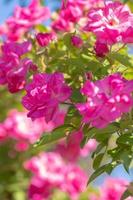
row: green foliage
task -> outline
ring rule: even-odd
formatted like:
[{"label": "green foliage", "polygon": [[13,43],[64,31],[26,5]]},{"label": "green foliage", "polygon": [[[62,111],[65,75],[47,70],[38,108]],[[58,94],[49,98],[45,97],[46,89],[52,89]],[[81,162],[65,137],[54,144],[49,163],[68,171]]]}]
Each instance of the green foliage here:
[{"label": "green foliage", "polygon": [[50,133],[44,133],[44,134],[40,140],[40,141],[37,142],[34,146],[42,145],[51,143],[59,140],[60,139],[64,138],[65,137],[71,133],[71,131],[75,130],[74,129],[71,125],[70,128],[68,124],[66,124],[62,126],[58,128],[57,128],[53,131]]}]

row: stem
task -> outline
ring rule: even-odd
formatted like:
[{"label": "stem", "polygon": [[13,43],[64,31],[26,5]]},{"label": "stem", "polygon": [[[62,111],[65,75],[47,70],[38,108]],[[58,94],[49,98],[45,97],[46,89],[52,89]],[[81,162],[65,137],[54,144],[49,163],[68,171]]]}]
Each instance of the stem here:
[{"label": "stem", "polygon": [[60,103],[62,104],[71,106],[75,106],[74,105],[73,103],[65,102]]},{"label": "stem", "polygon": [[116,54],[118,52],[126,46],[126,44],[123,44],[120,48],[115,51]]}]

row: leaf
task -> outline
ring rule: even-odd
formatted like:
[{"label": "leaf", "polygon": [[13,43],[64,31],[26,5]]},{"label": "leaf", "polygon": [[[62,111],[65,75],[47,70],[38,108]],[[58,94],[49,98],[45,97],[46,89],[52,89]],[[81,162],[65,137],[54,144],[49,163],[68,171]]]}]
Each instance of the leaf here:
[{"label": "leaf", "polygon": [[39,31],[39,32],[43,32],[43,33],[47,31],[47,29],[43,24],[39,24],[35,26],[35,29]]},{"label": "leaf", "polygon": [[133,195],[129,192],[128,188],[123,194],[120,200],[124,200],[130,196],[131,196]]},{"label": "leaf", "polygon": [[130,59],[132,58],[127,55],[118,53],[115,53],[117,52],[111,54],[108,56],[112,59],[117,61],[123,65],[127,67],[133,67],[133,61]]},{"label": "leaf", "polygon": [[93,162],[93,168],[96,169],[100,166],[102,159],[104,155],[104,153],[100,153],[102,154],[98,154],[95,158]]},{"label": "leaf", "polygon": [[96,170],[94,172],[90,177],[87,183],[87,185],[97,178],[99,176],[105,172],[106,172],[107,168],[108,168],[108,164],[106,164],[102,166]]},{"label": "leaf", "polygon": [[102,133],[100,134],[107,133],[112,133],[117,131],[118,129],[119,131],[119,127],[115,124],[110,124],[109,126],[103,129],[92,128],[92,129],[88,131],[91,133],[93,132],[94,133]]},{"label": "leaf", "polygon": [[126,134],[121,135],[117,140],[116,142],[119,144],[123,144],[132,146],[133,144],[133,134],[129,133],[128,134],[124,133]]},{"label": "leaf", "polygon": [[94,157],[94,156],[100,152],[104,147],[105,149],[106,144],[105,146],[105,143],[100,143],[97,147],[95,151],[93,152],[92,157],[93,159]]},{"label": "leaf", "polygon": [[83,148],[87,142],[88,141],[86,137],[84,137],[81,142],[80,145],[81,148]]},{"label": "leaf", "polygon": [[71,97],[72,102],[82,102],[83,100],[83,96],[81,94],[79,89],[75,89],[75,91],[74,89]]},{"label": "leaf", "polygon": [[123,161],[123,165],[125,169],[127,172],[128,174],[129,172],[129,170],[130,164],[132,160],[132,155],[129,155],[131,154],[127,151],[125,151],[121,154],[121,158]]},{"label": "leaf", "polygon": [[[92,71],[94,73],[100,69],[101,68],[103,68],[103,64],[99,62],[92,60],[90,61],[88,61],[86,67],[87,72],[88,71]],[[84,58],[84,60],[85,60],[85,59]]]},{"label": "leaf", "polygon": [[87,137],[88,135],[88,138],[90,134],[91,135],[93,139],[94,137],[98,142],[102,142],[106,140],[108,140],[111,135],[112,134],[116,132],[118,129],[119,131],[119,127],[115,124],[110,124],[109,126],[103,129],[92,128],[89,130],[88,131]]},{"label": "leaf", "polygon": [[56,141],[67,136],[73,129],[73,127],[69,127],[69,126],[65,124],[65,125],[60,127],[56,129],[50,133],[44,133],[44,134],[40,140],[39,142],[35,143],[34,147],[35,145],[35,147],[39,145],[42,145],[51,143]]},{"label": "leaf", "polygon": [[121,120],[120,123],[120,128],[123,130],[127,129],[132,122],[131,122],[129,118],[126,120]]},{"label": "leaf", "polygon": [[71,42],[71,38],[72,34],[68,33],[64,35],[63,40],[65,44],[68,48],[72,48]]}]

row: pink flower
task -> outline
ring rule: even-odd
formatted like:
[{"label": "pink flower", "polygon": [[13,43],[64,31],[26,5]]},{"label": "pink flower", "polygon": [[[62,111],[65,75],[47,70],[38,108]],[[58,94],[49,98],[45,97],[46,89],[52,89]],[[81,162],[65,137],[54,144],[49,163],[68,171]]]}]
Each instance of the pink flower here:
[{"label": "pink flower", "polygon": [[78,157],[79,159],[80,151],[80,144],[83,138],[83,133],[80,131],[72,133],[71,134],[68,138],[67,143],[64,140],[59,143],[56,148],[56,150],[59,154],[60,153],[61,156],[68,161],[74,162],[77,161]]},{"label": "pink flower", "polygon": [[20,112],[16,110],[11,110],[8,115],[6,119],[0,125],[0,143],[2,140],[2,142],[6,140],[11,139],[15,141],[15,149],[20,152],[22,151],[26,151],[29,147],[29,145],[34,143],[38,140],[39,140],[41,136],[47,132],[50,132],[57,127],[62,125],[63,123],[64,125],[64,120],[66,113],[65,107],[64,109],[59,112],[57,112],[54,120],[47,123],[46,122],[44,118],[40,118],[35,121],[33,121],[29,118],[27,118],[27,113],[25,112]]},{"label": "pink flower", "polygon": [[39,0],[32,0],[29,6],[27,7],[21,7],[17,6],[14,11],[13,16],[12,16],[6,21],[6,25],[7,29],[6,35],[9,40],[15,41],[22,37],[23,35],[36,25],[39,24],[50,17],[50,12],[48,8],[46,7],[42,7]]},{"label": "pink flower", "polygon": [[59,15],[59,16],[56,21],[55,20],[52,24],[52,28],[55,30],[64,31],[70,31],[73,27],[74,23],[77,23],[83,15],[83,6],[84,6],[83,2],[77,1],[68,0],[67,2],[62,1],[62,4],[61,9]]},{"label": "pink flower", "polygon": [[97,145],[97,141],[94,139],[89,139],[88,141],[82,149],[80,149],[80,156],[85,157],[87,157],[89,153],[90,153],[96,149]]},{"label": "pink flower", "polygon": [[52,194],[53,189],[59,189],[65,192],[69,195],[71,200],[77,200],[80,193],[81,192],[85,189],[87,178],[86,174],[77,166],[73,164],[66,164],[58,153],[43,153],[38,156],[31,159],[24,164],[25,168],[33,173],[33,177],[31,181],[31,184],[29,188],[29,197],[31,200],[44,199],[49,199],[50,194]]},{"label": "pink flower", "polygon": [[126,181],[118,179],[108,178],[110,179],[107,179],[101,189],[101,199],[104,200],[120,200],[120,199],[122,195],[126,189],[126,187],[128,184]]},{"label": "pink flower", "polygon": [[31,50],[31,44],[28,40],[27,42],[19,43],[12,42],[10,43],[3,43],[5,44],[1,46],[2,54],[2,55],[0,58],[0,84],[7,84],[8,86],[9,91],[12,93],[18,92],[20,90],[24,88],[26,82],[26,78],[28,71],[34,67],[35,69],[35,66],[30,59],[21,59],[21,55],[22,56],[26,53]]},{"label": "pink flower", "polygon": [[74,2],[69,3],[69,0],[66,5],[67,6],[62,7],[61,12],[60,14],[62,18],[74,23],[77,22],[78,22],[78,21],[82,15],[82,9],[78,6],[76,2],[72,1]]},{"label": "pink flower", "polygon": [[47,128],[45,128],[45,123],[44,119],[40,119],[33,122],[31,119],[27,118],[27,113],[23,112],[19,112],[16,110],[12,110],[8,115],[8,116],[4,122],[3,123],[3,124],[5,128],[8,133],[8,137],[13,139],[17,141],[23,142],[24,141],[29,143],[32,144],[38,140],[44,131],[47,131]]},{"label": "pink flower", "polygon": [[36,38],[38,43],[41,47],[45,47],[45,46],[49,45],[50,42],[56,38],[54,33],[38,33],[36,36]]},{"label": "pink flower", "polygon": [[[109,177],[107,178],[106,179],[104,183],[101,187],[98,195],[94,194],[90,196],[89,195],[89,199],[94,200],[120,200],[122,195],[126,189],[127,185],[128,187],[128,182],[124,180],[120,179],[118,179]],[[130,200],[130,196],[129,199]],[[132,196],[131,199],[132,200]]]},{"label": "pink flower", "polygon": [[57,119],[55,121],[47,123],[46,122],[44,119],[44,118],[37,119],[36,121],[32,121],[31,119],[27,118],[27,113],[25,112],[19,112],[16,110],[11,110],[13,111],[9,112],[8,116],[4,122],[3,124],[4,128],[9,132],[8,136],[17,140],[26,140],[30,143],[32,143],[36,142],[44,132],[49,132],[51,131],[58,126],[63,124],[64,122],[63,117],[64,119],[65,113],[64,109],[62,112],[63,113],[57,113],[59,114],[55,117],[58,118],[61,117],[61,119],[58,119],[58,124],[56,121]]},{"label": "pink flower", "polygon": [[80,37],[76,36],[72,36],[71,41],[73,45],[74,46],[78,48],[81,48],[83,44],[83,41]]},{"label": "pink flower", "polygon": [[90,123],[93,126],[99,128],[103,128],[107,126],[110,123],[121,117],[123,113],[125,113],[129,112],[133,105],[133,99],[131,94],[133,90],[133,81],[129,81],[123,78],[122,78],[120,74],[114,74],[109,76],[108,76],[101,80],[95,81],[94,83],[88,80],[84,85],[82,89],[81,88],[81,93],[86,96],[87,96],[87,102],[85,103],[80,103],[76,105],[80,113],[83,117],[83,121],[86,123]]},{"label": "pink flower", "polygon": [[7,77],[6,77],[8,72],[14,68],[12,67],[17,67],[19,64],[19,59],[18,55],[17,55],[14,53],[10,53],[8,54],[3,54],[0,58],[0,84],[6,84],[7,82]]},{"label": "pink flower", "polygon": [[73,27],[73,26],[72,22],[70,22],[66,20],[65,20],[61,17],[60,16],[57,20],[52,23],[52,27],[54,31],[69,32]]},{"label": "pink flower", "polygon": [[9,91],[12,93],[15,93],[23,89],[26,83],[26,77],[29,70],[33,63],[32,62],[30,59],[25,59],[21,60],[21,61],[17,67],[15,67],[9,71],[8,72],[6,75],[7,82]]},{"label": "pink flower", "polygon": [[68,137],[67,144],[64,140],[60,142],[57,146],[55,150],[56,150],[56,152],[60,153],[61,156],[67,161],[72,162],[76,162],[77,160],[80,156],[84,157],[88,156],[88,154],[94,150],[95,150],[95,149],[97,145],[96,140],[92,139],[89,140],[81,150],[80,144],[83,138],[83,132],[81,131],[77,131],[79,132],[70,133],[72,134]]},{"label": "pink flower", "polygon": [[78,200],[79,198],[79,194],[84,191],[85,191],[86,187],[87,179],[85,172],[79,167],[77,165],[67,164],[65,168],[64,169],[64,180],[60,188],[63,192],[65,192],[69,195],[71,200]]},{"label": "pink flower", "polygon": [[29,146],[28,142],[24,141],[18,141],[15,146],[16,151],[18,152],[22,152],[28,150]]},{"label": "pink flower", "polygon": [[68,4],[74,4],[74,3],[80,7],[81,8],[83,8],[86,7],[84,8],[89,9],[96,6],[97,7],[101,5],[103,5],[103,1],[101,0],[67,0],[67,2],[63,0],[62,1],[62,7],[67,7]]},{"label": "pink flower", "polygon": [[122,39],[123,43],[127,44],[128,43],[133,43],[133,27],[129,27],[126,31],[122,33]]},{"label": "pink flower", "polygon": [[0,25],[0,36],[1,36],[5,34],[6,34],[7,30],[7,28],[5,24],[1,24],[3,25]]},{"label": "pink flower", "polygon": [[95,45],[94,49],[96,53],[96,56],[100,57],[104,57],[109,51],[107,44],[108,43],[104,43],[102,42],[97,40]]},{"label": "pink flower", "polygon": [[52,23],[52,27],[55,31],[59,31],[68,32],[72,30],[76,26],[77,22],[79,26],[80,25],[79,22],[80,20],[85,19],[86,19],[86,10],[87,12],[90,8],[94,8],[97,7],[101,5],[103,5],[103,0],[68,0],[66,1],[62,0],[62,5],[59,14],[58,18]]},{"label": "pink flower", "polygon": [[32,49],[32,45],[31,42],[27,41],[21,43],[11,42],[5,42],[1,47],[2,53],[5,54],[14,53],[20,57],[21,56],[25,54],[31,50]]},{"label": "pink flower", "polygon": [[49,74],[36,74],[34,77],[32,82],[26,86],[27,95],[24,97],[23,98],[22,102],[25,107],[25,108],[29,110],[28,117],[30,117],[33,119],[39,118],[41,117],[45,117],[46,122],[48,122],[55,119],[55,117],[56,113],[60,112],[60,104],[68,100],[71,94],[71,89],[65,84],[63,75],[61,73],[55,72],[57,73]]},{"label": "pink flower", "polygon": [[133,23],[133,15],[128,8],[128,7],[119,2],[112,2],[111,1],[104,3],[107,4],[103,7],[91,10],[88,15],[88,23],[85,28],[85,30],[90,31],[91,31],[97,35],[98,40],[101,40],[101,42],[105,42],[109,44],[112,44],[122,41],[122,34],[126,32],[129,27],[132,27]]},{"label": "pink flower", "polygon": [[30,182],[30,183],[28,191],[28,199],[31,200],[48,200],[52,192],[51,190],[54,189],[50,186],[52,185],[47,181],[42,181],[42,179],[40,179],[37,177],[33,177]]}]

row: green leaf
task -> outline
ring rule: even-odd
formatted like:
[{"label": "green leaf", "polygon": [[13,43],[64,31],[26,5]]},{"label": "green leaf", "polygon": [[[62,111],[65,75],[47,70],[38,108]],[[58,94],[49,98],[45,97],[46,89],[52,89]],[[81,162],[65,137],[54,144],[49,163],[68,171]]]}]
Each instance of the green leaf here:
[{"label": "green leaf", "polygon": [[96,133],[100,133],[98,134],[102,133],[100,134],[108,133],[112,133],[117,131],[118,129],[119,131],[119,126],[118,128],[117,124],[110,124],[109,126],[103,129],[91,128],[91,130],[89,130],[89,133],[93,133],[91,132]]},{"label": "green leaf", "polygon": [[130,155],[129,151],[125,151],[121,154],[121,158],[123,161],[123,165],[125,169],[127,172],[128,174],[129,172],[129,170],[130,164],[132,160],[132,155]]},{"label": "green leaf", "polygon": [[53,131],[51,132],[53,133],[44,133],[43,137],[41,138],[39,142],[35,143],[34,147],[35,145],[35,147],[39,145],[43,145],[51,143],[56,141],[67,136],[67,135],[71,133],[71,130],[72,132],[74,128],[69,126],[68,124],[66,125],[65,123],[65,125],[58,128]]},{"label": "green leaf", "polygon": [[79,89],[75,89],[75,91],[74,89],[71,97],[72,102],[82,102],[83,100],[83,96],[81,94]]},{"label": "green leaf", "polygon": [[35,26],[35,29],[39,31],[40,32],[46,32],[47,30],[47,29],[43,24],[39,24]]},{"label": "green leaf", "polygon": [[87,142],[88,141],[86,137],[84,137],[81,142],[80,145],[80,146],[82,149]]},{"label": "green leaf", "polygon": [[[89,62],[88,60],[86,67],[86,71],[92,71],[94,73],[100,69],[104,67],[102,63],[98,62],[99,61],[90,60]],[[84,58],[84,60],[85,60],[85,59]]]},{"label": "green leaf", "polygon": [[64,35],[63,40],[65,44],[68,48],[72,48],[71,42],[71,38],[72,34],[70,33],[68,33]]},{"label": "green leaf", "polygon": [[115,124],[110,124],[109,126],[103,129],[92,128],[89,130],[88,131],[87,137],[88,135],[88,138],[90,134],[92,138],[94,138],[99,142],[107,141],[110,137],[111,135],[112,134],[119,130],[119,127]]},{"label": "green leaf", "polygon": [[119,144],[123,144],[132,146],[133,144],[133,134],[129,133],[128,134],[124,133],[126,134],[121,135],[117,140],[116,142]]},{"label": "green leaf", "polygon": [[123,194],[120,200],[124,200],[130,196],[131,196],[133,195],[129,192],[128,188]]},{"label": "green leaf", "polygon": [[108,56],[112,59],[117,61],[123,65],[127,67],[133,67],[133,60],[132,62],[131,57],[127,56],[129,55],[121,54],[116,52],[111,54]]},{"label": "green leaf", "polygon": [[100,153],[102,154],[98,154],[95,158],[93,162],[93,168],[96,169],[99,167],[102,161],[102,159],[104,155],[104,153]]},{"label": "green leaf", "polygon": [[120,123],[120,128],[123,130],[127,129],[131,123],[130,120],[131,119],[126,119],[128,120],[121,120]]},{"label": "green leaf", "polygon": [[99,144],[94,152],[93,151],[92,158],[94,158],[94,156],[100,152],[104,147],[105,149],[106,144],[102,142],[102,143]]},{"label": "green leaf", "polygon": [[108,168],[108,164],[106,164],[102,166],[96,170],[94,172],[90,177],[88,181],[87,185],[97,178],[99,176],[105,172],[106,172],[107,168]]}]

